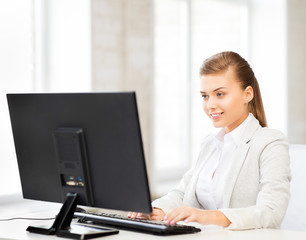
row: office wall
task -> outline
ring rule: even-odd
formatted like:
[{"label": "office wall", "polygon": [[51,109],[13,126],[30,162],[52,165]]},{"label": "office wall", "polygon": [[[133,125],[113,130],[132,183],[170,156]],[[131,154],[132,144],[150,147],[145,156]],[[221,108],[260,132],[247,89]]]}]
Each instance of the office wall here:
[{"label": "office wall", "polygon": [[140,114],[140,120],[146,157],[148,161],[150,157],[151,120],[152,92],[151,87],[153,76],[153,48],[152,15],[152,0],[92,0],[91,12],[92,14],[92,76],[92,89],[95,91],[130,91],[135,90],[138,101],[138,106]]},{"label": "office wall", "polygon": [[306,88],[306,37],[306,1],[302,0],[287,0],[287,68],[288,90],[288,135],[290,143],[306,144],[306,113],[305,108],[306,100],[306,96],[305,92]]}]

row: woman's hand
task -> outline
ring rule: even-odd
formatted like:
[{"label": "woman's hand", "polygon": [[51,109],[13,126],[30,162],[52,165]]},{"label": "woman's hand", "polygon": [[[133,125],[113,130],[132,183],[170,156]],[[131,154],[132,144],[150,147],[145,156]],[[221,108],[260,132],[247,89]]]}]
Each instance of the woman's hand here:
[{"label": "woman's hand", "polygon": [[129,212],[128,214],[128,218],[135,219],[135,218],[148,219],[154,220],[161,221],[164,219],[165,215],[164,211],[162,209],[158,208],[153,208],[151,215],[141,213],[137,212]]},{"label": "woman's hand", "polygon": [[162,221],[166,215],[164,211],[162,209],[158,208],[153,208],[151,215],[151,219],[154,220],[158,221]]},{"label": "woman's hand", "polygon": [[179,207],[174,209],[166,215],[164,219],[165,223],[173,225],[180,221],[183,221],[187,223],[190,222],[197,222],[203,225],[213,224],[215,225],[219,225],[225,227],[229,226],[231,222],[229,220],[223,213],[217,210],[203,210],[190,207],[182,206],[184,207]]}]

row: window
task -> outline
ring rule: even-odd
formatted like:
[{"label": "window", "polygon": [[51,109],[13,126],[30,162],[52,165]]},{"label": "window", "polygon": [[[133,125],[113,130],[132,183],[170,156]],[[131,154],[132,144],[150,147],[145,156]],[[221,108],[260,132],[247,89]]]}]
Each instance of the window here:
[{"label": "window", "polygon": [[20,186],[17,168],[16,156],[11,129],[6,97],[6,93],[11,92],[28,92],[33,90],[33,64],[32,25],[32,20],[31,16],[32,10],[32,1],[28,0],[14,0],[10,1],[0,1],[0,64],[1,68],[0,73],[0,130],[1,134],[0,141],[1,154],[0,163],[1,164],[0,171],[0,194],[10,194],[20,190]]},{"label": "window", "polygon": [[189,77],[189,51],[188,46],[189,42],[188,31],[188,6],[187,1],[175,0],[159,0],[155,2],[155,20],[154,25],[155,29],[154,36],[154,55],[155,74],[154,83],[154,100],[155,104],[154,113],[154,149],[154,165],[157,172],[169,169],[173,170],[167,174],[162,174],[171,178],[181,175],[188,165],[189,150],[188,145],[189,138],[188,133],[189,132],[188,125],[189,118],[188,114],[189,104],[188,90],[189,84],[187,80]]},{"label": "window", "polygon": [[37,0],[34,5],[35,9],[34,15],[35,47],[35,71],[36,75],[35,90],[47,92],[66,92],[91,91],[91,46],[90,1],[86,0],[45,1]]},{"label": "window", "polygon": [[55,1],[37,0],[12,0],[10,1],[1,1],[0,6],[0,62],[1,66],[0,75],[0,124],[1,138],[0,136],[1,155],[0,162],[2,167],[0,169],[0,194],[9,194],[21,191],[14,145],[6,98],[6,93],[13,92],[51,92],[91,91],[90,62],[90,1],[78,0]]}]

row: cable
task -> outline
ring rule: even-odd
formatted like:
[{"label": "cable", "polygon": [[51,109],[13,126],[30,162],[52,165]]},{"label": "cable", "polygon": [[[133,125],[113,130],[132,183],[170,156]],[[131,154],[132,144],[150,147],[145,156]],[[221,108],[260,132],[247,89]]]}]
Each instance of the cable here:
[{"label": "cable", "polygon": [[16,217],[16,218],[0,219],[0,221],[4,222],[5,221],[20,220],[40,220],[38,221],[47,220],[54,220],[55,218],[56,217],[50,218],[30,218]]}]

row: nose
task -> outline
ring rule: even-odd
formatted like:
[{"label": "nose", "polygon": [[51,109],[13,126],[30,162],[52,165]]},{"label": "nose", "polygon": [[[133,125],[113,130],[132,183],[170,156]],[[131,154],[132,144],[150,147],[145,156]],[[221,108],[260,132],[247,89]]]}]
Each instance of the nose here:
[{"label": "nose", "polygon": [[212,109],[216,108],[216,102],[214,97],[209,97],[209,98],[206,102],[206,106],[208,109]]}]

